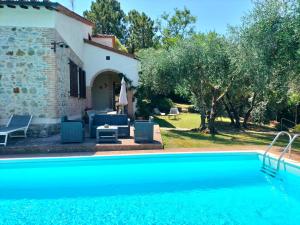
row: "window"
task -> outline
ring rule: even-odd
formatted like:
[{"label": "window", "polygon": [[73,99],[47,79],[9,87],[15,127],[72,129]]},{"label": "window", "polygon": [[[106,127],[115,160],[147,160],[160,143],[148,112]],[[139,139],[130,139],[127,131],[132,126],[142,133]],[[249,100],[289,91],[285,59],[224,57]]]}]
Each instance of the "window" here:
[{"label": "window", "polygon": [[106,56],[106,60],[110,60],[110,56]]},{"label": "window", "polygon": [[86,74],[84,70],[76,65],[71,59],[70,62],[70,96],[74,97],[85,98],[86,98]]},{"label": "window", "polygon": [[74,97],[78,97],[78,68],[76,64],[72,61],[70,60],[69,64],[70,68],[70,96]]},{"label": "window", "polygon": [[86,98],[86,75],[85,71],[80,68],[79,69],[79,97],[82,98]]}]

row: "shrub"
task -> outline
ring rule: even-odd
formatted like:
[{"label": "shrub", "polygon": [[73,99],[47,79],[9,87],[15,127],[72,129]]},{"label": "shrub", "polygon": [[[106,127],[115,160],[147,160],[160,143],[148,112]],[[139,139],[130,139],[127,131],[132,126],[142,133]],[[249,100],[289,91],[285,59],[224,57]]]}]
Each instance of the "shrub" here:
[{"label": "shrub", "polygon": [[137,99],[137,109],[136,116],[138,117],[142,117],[147,118],[151,115],[153,114],[154,108],[157,108],[162,112],[168,113],[170,109],[174,104],[172,100],[168,98],[163,95],[156,95],[150,90],[142,85],[140,85],[137,89],[135,96]]},{"label": "shrub", "polygon": [[139,117],[143,117],[147,118],[151,115],[153,114],[154,108],[158,108],[161,112],[168,113],[170,109],[174,104],[171,99],[163,97],[157,97],[151,100],[147,99],[138,99],[137,104],[137,109],[136,116]]},{"label": "shrub", "polygon": [[136,116],[139,117],[145,117],[145,118],[149,117],[152,113],[152,111],[153,111],[149,100],[145,99],[138,99],[137,103],[137,107]]},{"label": "shrub", "polygon": [[199,110],[193,105],[188,107],[188,112],[193,113],[199,113]]},{"label": "shrub", "polygon": [[158,98],[153,99],[151,105],[152,103],[152,109],[157,108],[162,112],[167,113],[171,110],[169,109],[174,106],[174,105],[173,101],[169,98],[161,97],[163,98],[159,97],[156,97]]},{"label": "shrub", "polygon": [[296,125],[293,129],[293,132],[298,133],[300,133],[300,124]]}]

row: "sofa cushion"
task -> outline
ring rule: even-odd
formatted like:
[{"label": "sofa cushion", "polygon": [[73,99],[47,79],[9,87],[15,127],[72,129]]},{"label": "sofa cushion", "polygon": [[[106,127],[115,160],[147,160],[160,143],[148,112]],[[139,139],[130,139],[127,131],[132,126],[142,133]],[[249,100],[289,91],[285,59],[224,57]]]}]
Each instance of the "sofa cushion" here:
[{"label": "sofa cushion", "polygon": [[95,115],[93,119],[93,125],[100,126],[105,124],[112,125],[127,125],[128,123],[128,119],[127,115],[109,115],[103,114],[105,115]]}]

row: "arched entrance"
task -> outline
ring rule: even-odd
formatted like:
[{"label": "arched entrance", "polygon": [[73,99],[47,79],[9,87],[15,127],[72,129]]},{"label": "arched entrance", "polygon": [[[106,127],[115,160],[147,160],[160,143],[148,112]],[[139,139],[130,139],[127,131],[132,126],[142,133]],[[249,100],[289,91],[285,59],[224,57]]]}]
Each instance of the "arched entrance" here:
[{"label": "arched entrance", "polygon": [[103,112],[116,111],[118,110],[117,104],[119,100],[119,96],[121,83],[121,75],[118,73],[111,71],[107,71],[101,73],[96,76],[92,83],[91,90],[92,103],[92,107],[94,110]]}]

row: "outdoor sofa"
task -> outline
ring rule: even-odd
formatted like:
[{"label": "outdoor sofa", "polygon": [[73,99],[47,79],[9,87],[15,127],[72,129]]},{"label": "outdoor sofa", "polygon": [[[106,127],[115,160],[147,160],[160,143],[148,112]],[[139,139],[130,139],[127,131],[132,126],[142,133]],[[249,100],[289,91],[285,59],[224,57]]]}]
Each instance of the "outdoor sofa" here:
[{"label": "outdoor sofa", "polygon": [[96,138],[96,130],[98,126],[110,125],[111,126],[117,126],[118,128],[118,137],[129,137],[130,135],[130,120],[127,115],[123,114],[114,115],[104,114],[96,114],[90,117],[89,126],[90,137],[92,138]]},{"label": "outdoor sofa", "polygon": [[2,142],[0,142],[0,145],[2,145],[6,146],[7,144],[8,136],[11,137],[22,137],[26,138],[27,136],[27,132],[32,119],[32,116],[30,115],[12,115],[9,120],[6,126],[7,127],[1,127],[0,130],[0,136],[4,137],[4,141]]},{"label": "outdoor sofa", "polygon": [[150,121],[144,121],[140,120],[142,121],[135,121],[134,126],[134,139],[136,143],[149,143],[153,142],[154,130],[154,122]]},{"label": "outdoor sofa", "polygon": [[65,116],[61,118],[61,143],[81,143],[84,141],[85,135],[84,125],[84,121],[80,120],[69,120],[67,116]]}]

